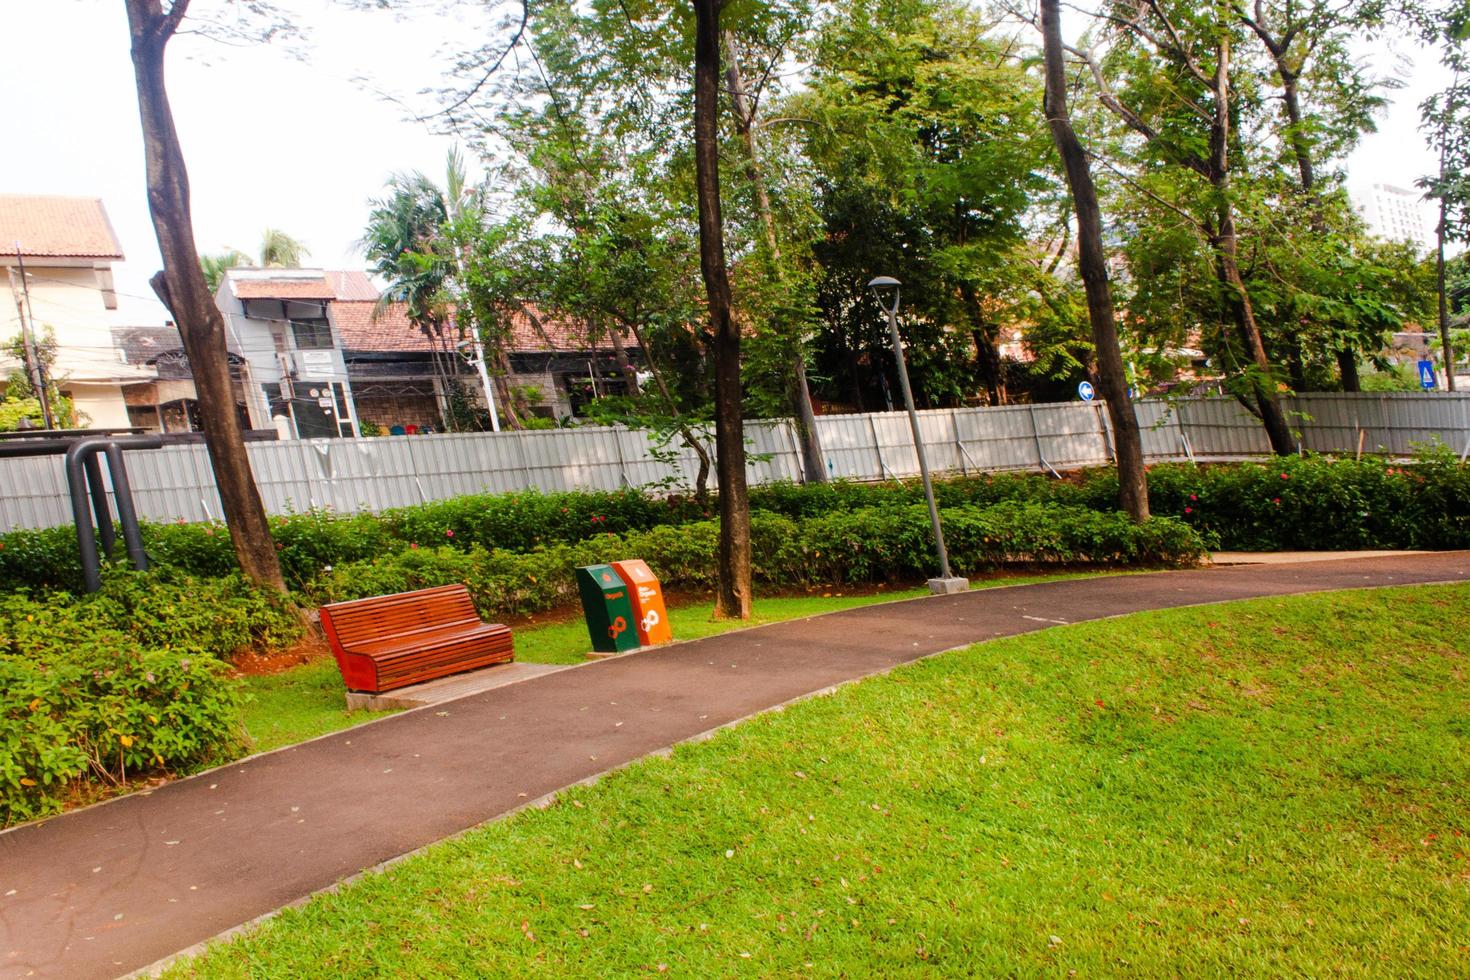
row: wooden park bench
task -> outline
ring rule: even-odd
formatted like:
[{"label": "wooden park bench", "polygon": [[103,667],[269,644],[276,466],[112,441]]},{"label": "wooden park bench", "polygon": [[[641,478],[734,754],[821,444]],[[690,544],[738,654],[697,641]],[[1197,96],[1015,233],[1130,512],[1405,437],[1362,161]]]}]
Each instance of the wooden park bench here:
[{"label": "wooden park bench", "polygon": [[321,608],[321,622],[348,690],[377,693],[514,659],[511,630],[504,625],[483,623],[475,609],[465,585],[450,585],[409,592],[330,604]]}]

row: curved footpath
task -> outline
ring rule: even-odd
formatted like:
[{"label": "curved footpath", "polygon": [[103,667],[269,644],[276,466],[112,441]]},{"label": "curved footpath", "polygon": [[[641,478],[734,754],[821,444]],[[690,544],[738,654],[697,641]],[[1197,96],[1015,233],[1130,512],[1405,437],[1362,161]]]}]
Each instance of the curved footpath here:
[{"label": "curved footpath", "polygon": [[559,789],[776,705],[945,650],[988,639],[1145,610],[1323,590],[1463,581],[1470,577],[1470,551],[1219,568],[1065,581],[887,603],[747,630],[585,665],[387,719],[253,758],[158,788],[0,834],[0,977],[111,977],[135,971],[379,864],[514,810]]}]

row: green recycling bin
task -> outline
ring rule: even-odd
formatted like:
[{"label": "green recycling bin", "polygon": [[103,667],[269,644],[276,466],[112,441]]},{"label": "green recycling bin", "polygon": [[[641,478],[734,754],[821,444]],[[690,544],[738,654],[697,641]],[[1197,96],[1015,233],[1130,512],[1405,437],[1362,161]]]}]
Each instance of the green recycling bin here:
[{"label": "green recycling bin", "polygon": [[637,649],[640,644],[634,615],[627,585],[610,565],[602,564],[576,568],[576,576],[593,650],[597,652],[614,653]]}]

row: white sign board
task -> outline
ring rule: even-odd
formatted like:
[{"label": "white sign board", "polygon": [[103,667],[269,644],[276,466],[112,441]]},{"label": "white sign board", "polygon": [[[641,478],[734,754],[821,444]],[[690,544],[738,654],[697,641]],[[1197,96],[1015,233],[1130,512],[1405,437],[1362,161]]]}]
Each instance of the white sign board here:
[{"label": "white sign board", "polygon": [[306,351],[298,353],[300,377],[304,380],[325,380],[334,377],[332,351]]}]

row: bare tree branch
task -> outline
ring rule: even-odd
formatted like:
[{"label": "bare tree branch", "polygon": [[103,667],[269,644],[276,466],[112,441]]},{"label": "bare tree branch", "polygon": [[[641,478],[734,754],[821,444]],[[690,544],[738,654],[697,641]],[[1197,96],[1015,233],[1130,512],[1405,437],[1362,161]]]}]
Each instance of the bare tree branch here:
[{"label": "bare tree branch", "polygon": [[457,99],[447,106],[438,111],[436,115],[448,116],[468,102],[478,94],[500,68],[508,57],[517,49],[527,30],[529,18],[529,0],[521,0],[520,6],[521,10],[519,22],[513,35],[506,48],[483,73],[479,79]]}]

